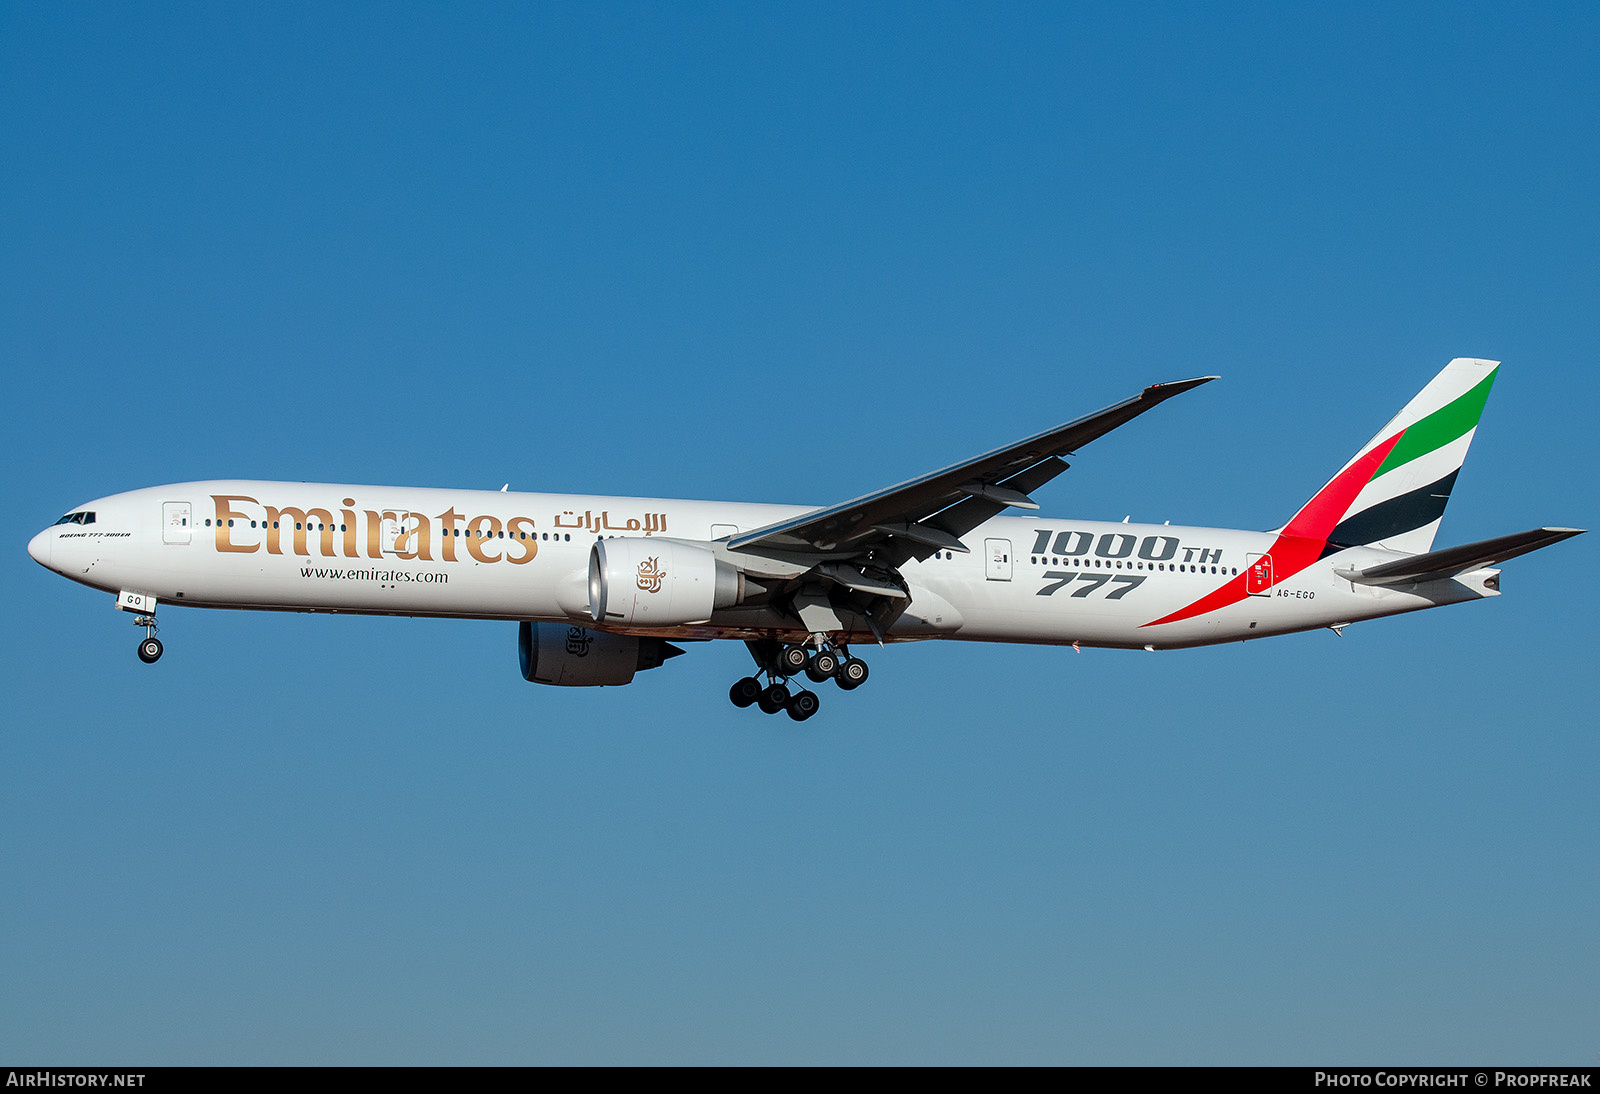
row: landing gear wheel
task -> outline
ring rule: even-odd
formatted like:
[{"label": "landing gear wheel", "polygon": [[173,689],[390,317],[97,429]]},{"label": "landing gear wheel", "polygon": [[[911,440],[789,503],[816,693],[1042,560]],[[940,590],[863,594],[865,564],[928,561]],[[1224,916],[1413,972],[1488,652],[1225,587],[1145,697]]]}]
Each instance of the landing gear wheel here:
[{"label": "landing gear wheel", "polygon": [[730,690],[730,700],[736,707],[745,708],[756,702],[760,697],[763,690],[759,681],[753,677],[745,677],[733,684]]},{"label": "landing gear wheel", "polygon": [[836,681],[842,690],[852,690],[865,682],[869,674],[866,662],[853,658],[840,664],[835,676]]},{"label": "landing gear wheel", "polygon": [[806,669],[808,677],[814,682],[822,683],[835,674],[840,663],[838,656],[829,650],[823,650],[814,655]]},{"label": "landing gear wheel", "polygon": [[790,699],[790,694],[786,686],[781,683],[774,683],[763,692],[758,700],[759,707],[766,713],[775,714],[786,707]]},{"label": "landing gear wheel", "polygon": [[790,718],[798,722],[804,721],[814,715],[820,707],[820,701],[814,693],[807,691],[802,691],[789,698],[786,708]]},{"label": "landing gear wheel", "polygon": [[803,646],[785,646],[778,658],[785,675],[797,673],[806,667],[809,659],[809,655]]},{"label": "landing gear wheel", "polygon": [[147,664],[154,664],[161,656],[164,649],[160,640],[154,637],[147,637],[139,642],[138,653],[140,660]]}]

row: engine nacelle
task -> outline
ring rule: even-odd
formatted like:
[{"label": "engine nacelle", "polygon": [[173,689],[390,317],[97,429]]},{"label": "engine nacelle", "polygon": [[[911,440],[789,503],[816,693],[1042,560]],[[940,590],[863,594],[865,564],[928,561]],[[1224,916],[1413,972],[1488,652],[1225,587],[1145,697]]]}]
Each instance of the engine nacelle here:
[{"label": "engine nacelle", "polygon": [[659,666],[663,661],[685,651],[661,639],[619,635],[566,624],[524,622],[519,625],[519,661],[523,678],[531,682],[561,686],[618,686],[630,683],[636,672]]},{"label": "engine nacelle", "polygon": [[736,605],[741,597],[741,576],[735,567],[717,559],[710,547],[681,541],[636,537],[597,539],[591,551],[589,570],[589,613],[594,622],[620,626],[671,626],[706,622],[714,610]]}]

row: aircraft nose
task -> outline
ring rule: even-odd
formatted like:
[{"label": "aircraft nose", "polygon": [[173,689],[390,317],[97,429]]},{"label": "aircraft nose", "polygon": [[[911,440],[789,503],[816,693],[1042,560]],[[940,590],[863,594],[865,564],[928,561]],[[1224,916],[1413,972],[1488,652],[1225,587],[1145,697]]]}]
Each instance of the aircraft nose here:
[{"label": "aircraft nose", "polygon": [[38,563],[48,568],[50,566],[51,550],[54,540],[53,529],[47,529],[35,535],[31,540],[28,546],[28,553]]}]

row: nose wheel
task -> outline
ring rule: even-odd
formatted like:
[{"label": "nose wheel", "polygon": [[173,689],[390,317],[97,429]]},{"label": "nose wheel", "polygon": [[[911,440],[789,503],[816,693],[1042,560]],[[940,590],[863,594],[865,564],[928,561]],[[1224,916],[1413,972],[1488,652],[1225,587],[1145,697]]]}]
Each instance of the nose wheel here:
[{"label": "nose wheel", "polygon": [[152,664],[159,660],[163,652],[163,643],[156,637],[157,625],[154,614],[137,616],[134,620],[135,625],[145,627],[146,635],[138,644],[138,655],[141,661],[147,664]]}]

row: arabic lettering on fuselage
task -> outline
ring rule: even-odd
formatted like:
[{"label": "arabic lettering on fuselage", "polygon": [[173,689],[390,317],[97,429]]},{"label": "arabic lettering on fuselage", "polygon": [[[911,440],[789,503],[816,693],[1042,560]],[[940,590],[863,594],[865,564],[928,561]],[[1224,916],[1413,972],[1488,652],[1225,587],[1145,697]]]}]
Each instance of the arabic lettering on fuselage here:
[{"label": "arabic lettering on fuselage", "polygon": [[591,510],[587,510],[579,517],[573,510],[565,510],[553,519],[554,526],[565,529],[575,529],[582,528],[592,532],[608,531],[615,532],[642,532],[646,535],[666,531],[666,513],[645,513],[643,518],[627,518],[619,524],[610,523],[609,510],[603,510],[597,519]]}]

